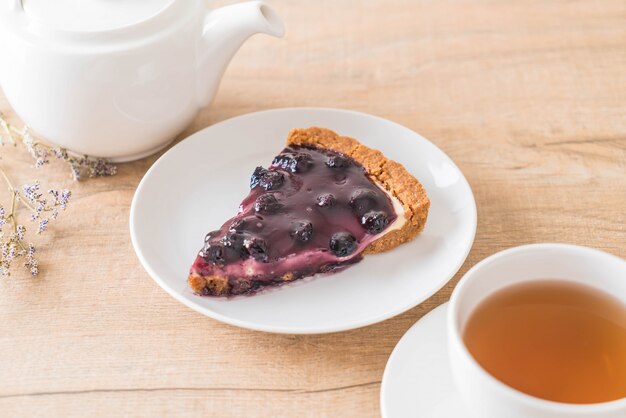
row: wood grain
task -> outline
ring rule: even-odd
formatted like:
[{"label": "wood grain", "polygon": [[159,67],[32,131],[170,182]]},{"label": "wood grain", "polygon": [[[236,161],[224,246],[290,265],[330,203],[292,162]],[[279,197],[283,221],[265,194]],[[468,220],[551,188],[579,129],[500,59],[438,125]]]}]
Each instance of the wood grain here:
[{"label": "wood grain", "polygon": [[[40,243],[43,274],[35,279],[19,273],[0,281],[0,416],[82,417],[86,416],[337,417],[378,417],[380,381],[387,358],[400,337],[420,317],[447,299],[459,276],[479,260],[499,250],[521,244],[546,241],[569,242],[596,247],[626,258],[626,4],[623,0],[590,1],[404,0],[381,1],[333,0],[270,0],[285,20],[288,32],[284,41],[260,36],[252,38],[232,61],[214,105],[202,111],[180,138],[221,120],[252,111],[284,106],[330,106],[370,112],[399,122],[429,138],[453,158],[467,176],[477,199],[479,222],[475,244],[465,265],[448,285],[425,303],[396,318],[359,330],[329,335],[281,336],[243,330],[205,318],[173,300],[152,281],[137,262],[128,237],[128,212],[134,189],[156,156],[120,166],[116,178],[72,184],[62,166],[51,166],[35,174],[22,150],[2,149],[2,165],[20,182],[37,177],[47,184],[73,188],[73,204]],[[17,122],[4,98],[0,108]]]}]

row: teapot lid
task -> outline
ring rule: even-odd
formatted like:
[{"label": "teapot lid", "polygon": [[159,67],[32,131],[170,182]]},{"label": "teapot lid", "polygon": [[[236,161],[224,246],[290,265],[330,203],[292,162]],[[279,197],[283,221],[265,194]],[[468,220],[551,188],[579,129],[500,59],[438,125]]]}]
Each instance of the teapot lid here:
[{"label": "teapot lid", "polygon": [[55,27],[66,31],[89,32],[96,32],[112,30],[133,25],[147,20],[161,13],[177,0],[47,0],[21,0],[22,6],[29,17],[45,25]]}]

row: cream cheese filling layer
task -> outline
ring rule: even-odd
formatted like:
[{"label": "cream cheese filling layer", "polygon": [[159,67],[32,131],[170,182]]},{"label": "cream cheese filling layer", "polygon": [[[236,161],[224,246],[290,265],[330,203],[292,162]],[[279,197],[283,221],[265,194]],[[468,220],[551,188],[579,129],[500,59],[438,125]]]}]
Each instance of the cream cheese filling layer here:
[{"label": "cream cheese filling layer", "polygon": [[401,229],[407,221],[406,215],[403,207],[401,202],[393,195],[383,186],[376,182],[375,181],[376,186],[386,194],[389,198],[392,203],[395,212],[397,216],[393,223],[386,228],[382,233],[376,236],[376,240],[377,239],[393,231]]}]

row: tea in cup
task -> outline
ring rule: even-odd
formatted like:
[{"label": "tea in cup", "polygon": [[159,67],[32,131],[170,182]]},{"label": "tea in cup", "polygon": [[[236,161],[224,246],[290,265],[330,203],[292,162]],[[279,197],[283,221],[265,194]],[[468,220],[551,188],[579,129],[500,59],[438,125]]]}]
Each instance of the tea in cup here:
[{"label": "tea in cup", "polygon": [[484,418],[626,417],[626,261],[594,249],[562,244],[538,244],[509,249],[483,260],[465,275],[453,293],[448,311],[448,336],[451,367],[455,381],[464,401],[474,416]]}]

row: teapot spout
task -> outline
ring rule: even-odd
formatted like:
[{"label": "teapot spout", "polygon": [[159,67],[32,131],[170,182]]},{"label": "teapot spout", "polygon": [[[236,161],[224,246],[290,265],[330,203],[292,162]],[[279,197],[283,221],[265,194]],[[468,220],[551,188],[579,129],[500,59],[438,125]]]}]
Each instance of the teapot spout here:
[{"label": "teapot spout", "polygon": [[278,37],[283,37],[285,31],[283,22],[273,9],[261,1],[252,1],[223,7],[209,12],[205,19],[200,48],[197,72],[198,76],[198,100],[201,107],[208,105],[213,98],[223,74],[234,55],[244,42],[251,36],[257,33],[263,33]]}]

